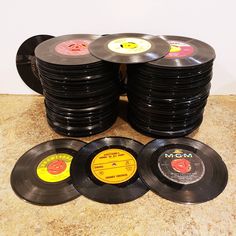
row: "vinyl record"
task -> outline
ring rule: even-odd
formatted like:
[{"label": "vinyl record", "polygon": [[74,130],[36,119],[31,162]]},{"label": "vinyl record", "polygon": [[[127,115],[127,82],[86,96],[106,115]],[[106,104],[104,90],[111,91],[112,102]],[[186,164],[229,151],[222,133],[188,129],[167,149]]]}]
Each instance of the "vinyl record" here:
[{"label": "vinyl record", "polygon": [[16,57],[16,66],[19,74],[22,79],[26,85],[36,92],[42,94],[43,94],[43,90],[40,81],[36,65],[36,61],[34,51],[37,46],[41,43],[45,41],[54,37],[55,36],[45,35],[36,35],[24,41],[20,47],[19,48]]},{"label": "vinyl record", "polygon": [[104,88],[103,86],[95,88],[89,88],[86,90],[78,90],[80,89],[75,90],[69,89],[71,90],[63,89],[65,88],[58,89],[54,87],[46,85],[46,83],[42,83],[44,88],[47,92],[48,93],[55,96],[56,97],[60,97],[61,99],[65,98],[66,99],[82,99],[98,97],[116,90],[118,85],[117,84],[115,81],[111,81],[110,83],[104,84]]},{"label": "vinyl record", "polygon": [[83,98],[77,99],[69,98],[71,99],[66,98],[62,98],[54,96],[44,91],[44,94],[45,98],[53,104],[60,106],[62,109],[67,107],[69,109],[77,109],[75,108],[81,109],[85,108],[89,110],[90,108],[92,111],[93,107],[101,105],[108,103],[108,99],[111,99],[111,101],[118,101],[119,96],[118,95],[118,91],[117,93],[115,89],[114,91],[110,91],[102,96],[95,97],[91,98]]},{"label": "vinyl record", "polygon": [[201,66],[206,63],[212,62],[215,58],[215,52],[213,48],[211,46],[204,42],[191,38],[179,36],[160,36],[160,37],[171,45],[171,47],[170,51],[165,57],[160,60],[153,61],[147,64],[151,65],[149,66],[162,67],[181,68],[186,67],[190,67]]},{"label": "vinyl record", "polygon": [[108,129],[115,123],[117,116],[117,114],[115,113],[108,118],[110,119],[102,120],[95,124],[90,125],[86,124],[87,125],[83,125],[77,126],[79,125],[74,126],[70,126],[72,125],[66,123],[62,123],[49,119],[49,117],[47,117],[47,120],[50,127],[56,132],[64,136],[75,137],[84,137],[94,135],[102,132]]},{"label": "vinyl record", "polygon": [[70,115],[81,116],[88,116],[92,115],[96,113],[100,113],[105,112],[110,109],[118,106],[118,101],[117,101],[113,99],[109,101],[111,102],[106,102],[106,103],[97,105],[97,106],[81,108],[75,109],[77,108],[69,108],[61,106],[56,106],[58,105],[54,103],[49,101],[50,100],[45,101],[45,105],[50,109],[53,111],[66,116]]},{"label": "vinyl record", "polygon": [[186,124],[186,122],[184,122],[182,123],[182,127],[177,129],[174,129],[172,123],[169,124],[169,128],[166,128],[164,129],[160,127],[160,128],[153,127],[148,124],[141,122],[132,116],[130,118],[130,113],[128,113],[128,120],[131,126],[138,131],[143,134],[154,138],[159,137],[169,138],[182,137],[187,135],[191,133],[198,128],[201,124],[203,120],[203,118],[201,115],[198,120],[196,120],[194,124],[190,125]]},{"label": "vinyl record", "polygon": [[78,153],[71,163],[71,176],[74,187],[82,194],[88,198],[103,203],[107,203],[114,204],[123,203],[134,200],[146,193],[148,189],[142,182],[139,177],[136,159],[139,152],[143,146],[142,144],[129,138],[117,137],[108,137],[96,140],[83,147]]},{"label": "vinyl record", "polygon": [[[78,67],[80,65],[85,65],[100,62],[100,60],[90,54],[88,50],[88,46],[91,42],[101,37],[97,35],[85,34],[73,34],[71,35],[67,35],[56,37],[52,39],[42,43],[35,49],[35,54],[41,65],[46,62],[50,64],[59,65],[61,70],[63,65],[65,66],[72,66],[74,65]],[[71,71],[71,67],[69,68]]]},{"label": "vinyl record", "polygon": [[210,200],[218,196],[224,189],[227,183],[228,178],[228,174],[226,166],[219,155],[210,147],[203,143],[189,138],[180,138],[178,139],[157,139],[149,143],[143,148],[138,157],[138,165],[140,176],[149,188],[160,196],[168,200],[180,203],[190,204],[193,203],[202,203]]},{"label": "vinyl record", "polygon": [[113,34],[107,36],[101,37],[96,40],[89,45],[89,49],[90,53],[96,57],[109,62],[128,64],[133,63],[142,63],[150,61],[159,59],[163,57],[168,53],[170,49],[170,45],[164,40],[157,36],[135,33],[123,33],[119,34]]},{"label": "vinyl record", "polygon": [[72,184],[70,174],[70,165],[72,160],[77,153],[85,144],[85,143],[79,140],[67,139],[56,139],[39,144],[28,151],[18,160],[13,169],[11,175],[11,184],[12,188],[17,195],[24,200],[37,205],[54,205],[64,203],[77,198],[80,194],[75,189]]}]

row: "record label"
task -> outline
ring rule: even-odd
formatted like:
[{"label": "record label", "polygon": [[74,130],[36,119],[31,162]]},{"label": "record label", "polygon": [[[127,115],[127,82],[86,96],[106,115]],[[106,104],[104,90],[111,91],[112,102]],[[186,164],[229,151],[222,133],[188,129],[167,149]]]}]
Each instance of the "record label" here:
[{"label": "record label", "polygon": [[70,40],[62,42],[56,45],[55,49],[59,54],[73,56],[78,56],[89,54],[88,47],[91,41],[90,40],[72,39],[74,40]]},{"label": "record label", "polygon": [[171,46],[170,51],[165,57],[166,58],[172,59],[177,58],[183,58],[191,56],[194,52],[194,48],[189,44],[179,41],[168,41],[168,42],[170,45]]},{"label": "record label", "polygon": [[151,43],[146,40],[138,38],[121,38],[110,41],[108,44],[108,47],[111,51],[122,54],[135,54],[142,53],[149,50],[151,47]]},{"label": "record label", "polygon": [[205,172],[205,168],[204,164],[200,158],[194,153],[188,150],[182,149],[169,149],[162,153],[158,159],[158,167],[161,173],[169,180],[179,184],[190,184],[194,183],[198,181],[204,176]]},{"label": "record label", "polygon": [[46,182],[57,182],[65,180],[65,179],[69,178],[70,174],[70,165],[73,158],[72,156],[66,153],[57,153],[48,156],[41,161],[37,167],[37,174],[40,179]]},{"label": "record label", "polygon": [[174,202],[190,204],[195,203],[202,203],[213,199],[219,195],[225,189],[228,179],[228,172],[225,164],[217,152],[202,142],[188,138],[177,138],[175,139],[156,139],[147,144],[140,152],[138,158],[138,170],[142,179],[150,189],[160,196],[166,199]]},{"label": "record label", "polygon": [[127,181],[133,177],[137,170],[137,164],[136,160],[132,154],[124,150],[120,149],[111,148],[100,152],[93,158],[91,165],[91,170],[93,175],[99,180],[105,183],[110,184],[117,184],[122,183]]}]

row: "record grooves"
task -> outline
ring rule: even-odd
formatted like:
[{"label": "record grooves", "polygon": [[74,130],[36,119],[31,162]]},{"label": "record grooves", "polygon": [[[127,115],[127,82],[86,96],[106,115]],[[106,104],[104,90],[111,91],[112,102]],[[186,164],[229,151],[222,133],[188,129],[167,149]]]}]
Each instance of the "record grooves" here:
[{"label": "record grooves", "polygon": [[127,64],[142,63],[159,59],[165,56],[169,51],[170,46],[166,41],[157,36],[135,33],[123,33],[119,34],[110,34],[103,37],[98,38],[89,45],[89,50],[92,55],[105,61],[116,63]]},{"label": "record grooves", "polygon": [[180,203],[200,203],[208,201],[218,196],[224,189],[227,183],[228,177],[227,169],[219,154],[215,152],[212,148],[196,140],[188,138],[180,138],[178,139],[157,139],[150,142],[143,148],[138,157],[139,172],[142,179],[149,188],[160,196],[168,200]]},{"label": "record grooves", "polygon": [[28,151],[16,162],[11,174],[11,185],[15,193],[24,200],[37,205],[54,205],[64,203],[76,198],[81,195],[75,190],[72,184],[69,169],[70,171],[70,165],[72,160],[80,149],[86,144],[80,140],[68,139],[56,139],[39,144]]},{"label": "record grooves", "polygon": [[137,164],[136,159],[139,152],[142,148],[144,146],[140,143],[131,139],[122,137],[105,137],[91,142],[78,152],[77,157],[73,159],[71,166],[71,176],[74,187],[82,194],[88,198],[102,203],[117,204],[134,200],[146,193],[148,190],[139,177],[137,170]]}]

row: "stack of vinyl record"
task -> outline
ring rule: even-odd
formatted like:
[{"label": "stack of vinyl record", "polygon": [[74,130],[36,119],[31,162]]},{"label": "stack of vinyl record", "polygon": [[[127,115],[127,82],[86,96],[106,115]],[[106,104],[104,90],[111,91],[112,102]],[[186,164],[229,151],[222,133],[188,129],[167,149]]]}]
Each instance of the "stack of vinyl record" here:
[{"label": "stack of vinyl record", "polygon": [[167,36],[163,37],[171,46],[171,49],[168,55],[161,59],[143,64],[133,65],[128,65],[128,96],[129,102],[128,115],[128,119],[131,125],[140,132],[153,136],[176,137],[187,135],[200,126],[203,119],[204,108],[206,104],[210,89],[210,83],[212,76],[212,68],[215,55],[214,49],[205,43],[194,39],[175,36]]},{"label": "stack of vinyl record", "polygon": [[118,66],[114,64],[102,61],[94,57],[88,52],[88,44],[100,36],[92,35],[67,35],[58,37],[45,41],[37,46],[35,53],[37,60],[37,65],[44,92],[47,119],[50,126],[58,133],[68,136],[86,136],[104,131],[116,121],[119,96],[119,89]]}]

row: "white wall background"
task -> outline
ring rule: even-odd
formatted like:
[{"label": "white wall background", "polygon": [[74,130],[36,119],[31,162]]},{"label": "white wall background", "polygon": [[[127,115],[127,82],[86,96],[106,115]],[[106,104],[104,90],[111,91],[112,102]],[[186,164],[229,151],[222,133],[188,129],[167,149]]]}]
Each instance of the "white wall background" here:
[{"label": "white wall background", "polygon": [[236,0],[183,0],[179,1],[169,0],[85,0],[69,0],[65,1],[55,0],[41,0],[37,1],[31,0],[1,0],[0,9],[0,30],[1,34],[0,39],[0,93],[32,94],[34,92],[25,85],[18,74],[16,69],[15,60],[16,52],[23,41],[32,36],[40,34],[47,34],[56,36],[74,33],[92,33],[97,34],[127,32],[136,32],[160,35],[181,35],[196,38],[211,44],[216,50],[217,58],[215,62],[211,94],[236,94]]}]

